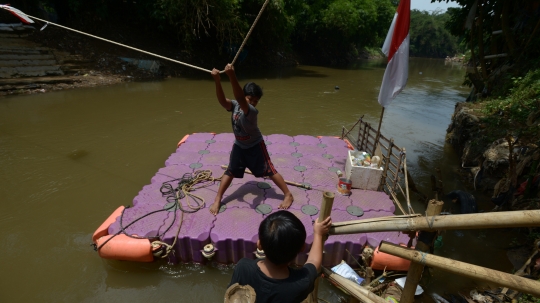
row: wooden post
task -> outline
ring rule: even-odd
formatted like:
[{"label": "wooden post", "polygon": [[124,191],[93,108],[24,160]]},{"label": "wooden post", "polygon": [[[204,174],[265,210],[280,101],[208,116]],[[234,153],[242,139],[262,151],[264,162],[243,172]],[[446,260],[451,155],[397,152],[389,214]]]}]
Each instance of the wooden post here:
[{"label": "wooden post", "polygon": [[319,218],[319,222],[323,221],[328,217],[330,216],[332,208],[335,195],[333,192],[324,191],[323,194],[322,199],[322,203]]},{"label": "wooden post", "polygon": [[[325,191],[322,196],[322,202],[321,209],[319,213],[318,223],[323,221],[330,216],[332,208],[335,195],[334,193]],[[314,285],[314,289],[302,303],[318,303],[318,289],[320,280],[319,276],[315,281]],[[323,236],[323,250],[324,248],[324,241],[328,238]],[[323,254],[324,257],[324,251]]]},{"label": "wooden post", "polygon": [[451,215],[426,217],[413,215],[384,217],[369,219],[338,222],[334,222],[330,230],[330,235],[362,233],[395,231],[416,231],[421,230],[432,231],[441,230],[499,228],[522,227],[536,227],[540,226],[540,210],[526,210],[524,211],[515,211],[497,212]]},{"label": "wooden post", "polygon": [[488,282],[509,288],[521,292],[533,295],[537,297],[540,296],[540,282],[533,280],[502,272],[442,257],[409,249],[395,244],[383,241],[380,245],[379,251],[403,258],[418,263],[443,270],[448,272],[467,277]]},{"label": "wooden post", "polygon": [[[417,286],[421,278],[424,269],[424,265],[420,263],[412,263],[407,274],[405,285],[401,296],[400,303],[409,303],[414,302],[414,297]],[[428,252],[433,243],[434,239],[436,235],[436,232],[430,232],[420,231],[417,243],[414,249],[421,252]],[[429,216],[435,216],[439,215],[442,210],[444,203],[441,201],[431,200],[428,204],[426,214],[426,218]],[[424,242],[420,239],[425,239],[426,242]]]}]

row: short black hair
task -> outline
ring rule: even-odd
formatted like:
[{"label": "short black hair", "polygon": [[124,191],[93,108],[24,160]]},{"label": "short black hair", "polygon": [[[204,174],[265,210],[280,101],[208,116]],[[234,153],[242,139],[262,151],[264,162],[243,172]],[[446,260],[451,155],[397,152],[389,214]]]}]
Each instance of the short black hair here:
[{"label": "short black hair", "polygon": [[259,227],[259,237],[260,243],[267,259],[277,265],[287,264],[292,261],[301,250],[305,242],[306,236],[306,231],[304,225],[295,215],[288,211],[282,210],[274,213],[270,215],[262,221]]},{"label": "short black hair", "polygon": [[244,85],[243,90],[245,96],[252,96],[256,97],[260,99],[263,95],[263,92],[261,87],[253,82],[249,82]]}]

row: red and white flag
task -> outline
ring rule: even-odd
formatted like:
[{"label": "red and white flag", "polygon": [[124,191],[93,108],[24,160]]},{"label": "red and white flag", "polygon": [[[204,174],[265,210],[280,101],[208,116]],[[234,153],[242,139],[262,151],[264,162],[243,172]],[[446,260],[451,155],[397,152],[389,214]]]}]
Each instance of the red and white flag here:
[{"label": "red and white flag", "polygon": [[0,8],[8,11],[12,14],[18,18],[23,22],[27,24],[34,23],[34,21],[21,11],[8,5],[0,5]]},{"label": "red and white flag", "polygon": [[407,83],[408,78],[409,44],[410,8],[410,0],[401,0],[391,25],[383,46],[382,51],[388,58],[388,64],[385,71],[378,99],[379,104],[385,107],[390,104],[395,97],[400,93]]}]

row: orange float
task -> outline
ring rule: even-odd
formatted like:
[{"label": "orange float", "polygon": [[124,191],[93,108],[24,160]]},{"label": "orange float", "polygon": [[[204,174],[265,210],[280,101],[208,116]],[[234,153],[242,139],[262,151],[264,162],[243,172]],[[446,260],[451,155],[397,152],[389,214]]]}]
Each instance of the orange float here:
[{"label": "orange float", "polygon": [[102,223],[94,233],[92,237],[92,241],[97,244],[97,240],[102,237],[108,235],[108,229],[111,224],[116,221],[116,218],[120,216],[125,208],[124,206],[120,206]]},{"label": "orange float", "polygon": [[109,235],[99,238],[96,243],[100,257],[108,259],[143,262],[152,262],[154,259],[152,251],[152,245],[148,239],[139,239],[130,237],[124,234],[120,234],[118,235]]},{"label": "orange float", "polygon": [[346,139],[343,139],[347,145],[350,150],[354,150],[355,149],[353,145],[351,144],[349,140],[345,138]]},{"label": "orange float", "polygon": [[178,142],[177,147],[177,148],[181,146],[187,139],[190,135],[188,134],[186,135]]},{"label": "orange float", "polygon": [[[411,261],[382,252],[379,251],[378,246],[373,253],[373,258],[371,264],[371,268],[375,270],[384,270],[386,267],[386,270],[399,271],[408,271],[411,263]],[[406,247],[403,243],[399,245]]]}]

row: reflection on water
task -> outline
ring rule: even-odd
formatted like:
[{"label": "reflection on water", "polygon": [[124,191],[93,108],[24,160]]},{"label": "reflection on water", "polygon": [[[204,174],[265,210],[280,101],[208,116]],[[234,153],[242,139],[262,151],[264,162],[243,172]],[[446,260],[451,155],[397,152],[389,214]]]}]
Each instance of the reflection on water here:
[{"label": "reflection on water", "polygon": [[[22,282],[33,287],[25,292],[2,292],[0,301],[11,302],[49,301],[87,302],[176,300],[182,302],[220,302],[233,270],[227,266],[168,265],[163,261],[147,264],[101,260],[89,245],[93,231],[120,205],[128,205],[174,150],[178,141],[186,134],[197,132],[231,132],[229,114],[218,105],[211,76],[202,72],[191,78],[139,83],[126,83],[114,86],[56,92],[0,99],[0,198],[0,244],[4,253],[0,268],[0,284],[4,290],[18,289]],[[264,134],[340,135],[342,126],[350,127],[362,115],[373,125],[377,125],[382,110],[376,100],[385,66],[384,61],[369,61],[339,69],[310,66],[269,70],[247,70],[236,67],[240,82],[251,80],[263,86],[264,96],[258,106],[260,127]],[[459,160],[444,138],[455,104],[465,99],[469,88],[460,87],[464,71],[453,65],[445,66],[443,60],[411,59],[409,82],[406,88],[386,110],[382,127],[383,134],[407,150],[408,167],[421,191],[430,194],[429,177],[437,166],[442,169],[445,191],[469,188],[459,182],[455,171]],[[504,271],[512,270],[503,250],[516,233],[505,231],[465,231],[443,233],[444,245],[437,254]],[[427,290],[436,292],[453,291],[472,282],[434,270]],[[319,296],[336,303],[341,292],[323,282]],[[490,201],[479,200],[479,209],[491,210]],[[414,209],[423,213],[423,205],[412,196]],[[233,96],[227,80],[222,75],[226,95]],[[447,209],[458,209],[445,200]]]}]

